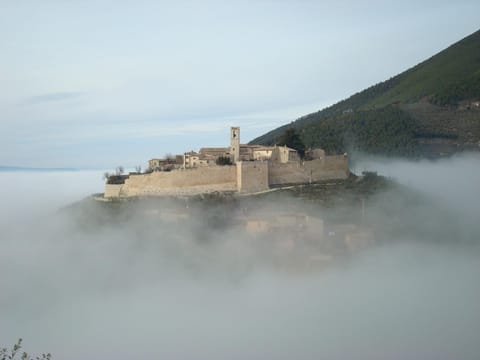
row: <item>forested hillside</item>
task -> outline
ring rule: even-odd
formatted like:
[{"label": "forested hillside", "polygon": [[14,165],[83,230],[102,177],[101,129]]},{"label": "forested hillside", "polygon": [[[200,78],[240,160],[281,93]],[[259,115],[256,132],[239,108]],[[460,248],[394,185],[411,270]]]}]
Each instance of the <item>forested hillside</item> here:
[{"label": "forested hillside", "polygon": [[274,144],[287,128],[294,127],[308,147],[321,147],[330,152],[340,152],[358,149],[372,153],[413,156],[427,152],[444,151],[445,147],[437,148],[424,145],[433,144],[448,145],[445,151],[478,148],[480,138],[480,40],[480,30],[429,59],[390,79],[369,88],[320,111],[301,117],[292,123],[276,129],[255,139],[250,143],[263,144]]}]

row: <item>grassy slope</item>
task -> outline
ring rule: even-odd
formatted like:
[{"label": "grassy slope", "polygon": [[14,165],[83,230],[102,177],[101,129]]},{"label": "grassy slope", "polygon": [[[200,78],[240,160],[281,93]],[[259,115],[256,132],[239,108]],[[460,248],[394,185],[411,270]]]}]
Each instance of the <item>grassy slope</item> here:
[{"label": "grassy slope", "polygon": [[438,54],[401,74],[392,79],[396,85],[389,89],[365,104],[362,108],[367,108],[383,106],[396,102],[414,102],[425,96],[430,96],[444,91],[459,82],[463,82],[468,80],[475,76],[480,70],[480,31],[477,32],[456,43]]},{"label": "grassy slope", "polygon": [[[345,117],[353,116],[357,118],[374,118],[377,123],[383,121],[386,128],[388,120],[386,116],[392,112],[393,104],[399,103],[403,104],[414,103],[425,97],[429,97],[434,102],[445,104],[468,98],[480,97],[480,30],[473,34],[460,41],[420,64],[388,80],[373,86],[348,98],[322,110],[302,117],[292,123],[278,128],[255,139],[250,143],[267,144],[273,144],[280,135],[289,127],[298,128],[304,135],[308,134],[304,140],[311,146],[322,146],[321,139],[312,138],[312,134],[319,134],[325,131],[325,127],[335,127],[336,123],[347,132],[353,120],[346,120]],[[406,113],[404,117],[408,127],[411,122],[408,118],[413,113]],[[341,143],[337,150],[343,150],[346,145]],[[341,136],[343,141],[345,137],[344,132]],[[387,111],[381,110],[383,108],[391,109]],[[354,115],[346,113],[352,111]],[[370,126],[368,120],[365,125]]]}]

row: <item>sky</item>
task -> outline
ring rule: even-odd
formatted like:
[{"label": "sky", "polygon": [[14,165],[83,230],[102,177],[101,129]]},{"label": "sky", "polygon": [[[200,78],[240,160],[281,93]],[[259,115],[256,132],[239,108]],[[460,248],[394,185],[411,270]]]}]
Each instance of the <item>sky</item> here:
[{"label": "sky", "polygon": [[246,142],[276,127],[323,108],[407,69],[479,29],[480,2],[476,1],[342,1],[189,1],[27,0],[20,1],[0,0],[0,165],[40,167],[114,168],[120,165],[127,167],[144,166],[150,158],[192,150],[205,146],[227,146],[230,126],[240,126],[242,142]]}]

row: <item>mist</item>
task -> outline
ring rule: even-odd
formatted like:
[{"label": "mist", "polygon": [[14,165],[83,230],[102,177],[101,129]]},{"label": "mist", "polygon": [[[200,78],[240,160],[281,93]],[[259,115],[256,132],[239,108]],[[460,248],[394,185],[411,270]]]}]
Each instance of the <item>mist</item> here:
[{"label": "mist", "polygon": [[[443,160],[415,162],[364,157],[355,159],[352,168],[358,175],[363,171],[375,171],[392,179],[394,184],[361,197],[340,194],[331,198],[311,200],[304,193],[280,192],[257,198],[227,199],[220,203],[210,199],[194,200],[157,199],[115,204],[95,202],[87,196],[102,190],[101,172],[37,173],[0,173],[0,227],[0,346],[8,346],[22,336],[26,350],[32,353],[51,352],[54,359],[130,359],[134,358],[201,359],[477,359],[480,351],[478,336],[480,329],[480,251],[478,242],[480,203],[480,156],[471,154]],[[325,239],[346,224],[354,223],[374,233],[374,242],[351,251],[329,249],[329,258],[318,263],[310,254],[324,251],[312,236],[293,249],[289,238],[296,238],[299,229],[272,234],[252,235],[245,231],[244,220],[279,214],[307,214],[323,221]]]}]

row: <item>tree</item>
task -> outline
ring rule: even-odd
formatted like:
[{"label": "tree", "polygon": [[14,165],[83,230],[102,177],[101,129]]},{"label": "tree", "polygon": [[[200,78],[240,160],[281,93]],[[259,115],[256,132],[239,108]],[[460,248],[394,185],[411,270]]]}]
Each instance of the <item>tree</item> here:
[{"label": "tree", "polygon": [[118,166],[116,169],[116,175],[122,175],[124,172],[124,167],[122,166]]},{"label": "tree", "polygon": [[232,162],[230,157],[228,156],[219,156],[216,160],[216,164],[219,165],[232,165]]},{"label": "tree", "polygon": [[[0,360],[13,360],[17,359],[22,360],[51,360],[51,355],[50,353],[46,354],[43,354],[40,356],[31,357],[28,353],[24,352],[21,352],[22,346],[22,339],[20,338],[11,350],[4,348],[0,349]],[[20,359],[15,356],[20,355]]]},{"label": "tree", "polygon": [[174,161],[175,159],[175,155],[174,155],[170,153],[166,153],[165,156],[165,158],[169,163]]},{"label": "tree", "polygon": [[297,151],[301,158],[303,158],[305,154],[305,145],[299,135],[294,128],[289,128],[278,138],[277,145],[284,145],[290,148],[297,150]]}]

